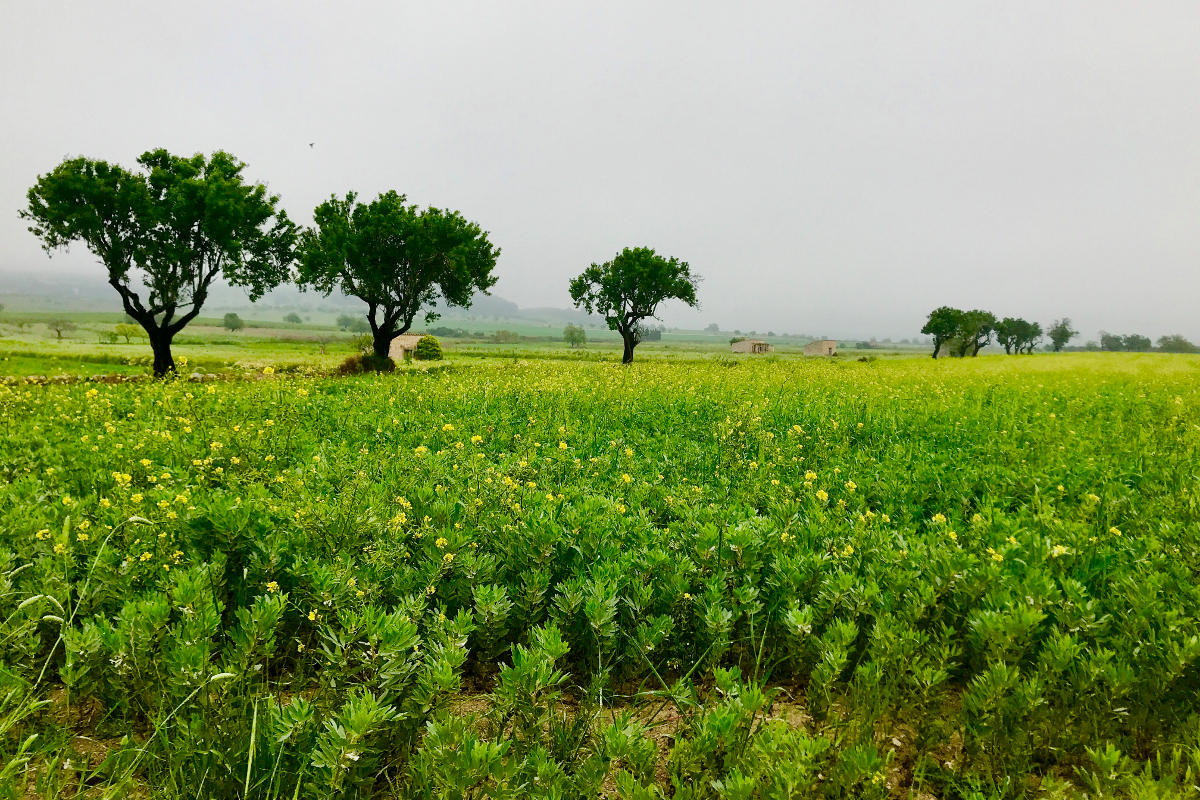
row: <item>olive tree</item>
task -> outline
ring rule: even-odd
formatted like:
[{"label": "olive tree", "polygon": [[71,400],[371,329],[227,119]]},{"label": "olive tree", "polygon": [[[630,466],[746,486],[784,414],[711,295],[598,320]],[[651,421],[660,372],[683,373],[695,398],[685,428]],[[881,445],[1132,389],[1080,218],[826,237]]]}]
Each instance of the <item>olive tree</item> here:
[{"label": "olive tree", "polygon": [[501,251],[489,242],[487,233],[457,212],[406,204],[406,196],[389,190],[368,204],[358,203],[356,193],[348,193],[343,200],[333,196],[314,210],[314,226],[301,233],[299,249],[299,283],[302,290],[309,287],[328,295],[336,289],[366,301],[374,354],[380,359],[387,359],[392,339],[409,331],[418,313],[424,308],[426,324],[440,317],[433,310],[439,297],[449,306],[469,307],[475,290],[485,293],[497,280],[492,274]]},{"label": "olive tree", "polygon": [[659,303],[669,299],[677,299],[693,307],[697,307],[696,288],[700,278],[691,274],[689,264],[674,257],[668,258],[657,255],[652,248],[626,248],[605,264],[593,264],[570,283],[570,294],[576,306],[604,316],[609,328],[620,333],[624,342],[623,363],[632,363],[634,349],[645,335],[644,320],[655,316]]},{"label": "olive tree", "polygon": [[1005,347],[1006,354],[1012,354],[1031,353],[1043,334],[1040,324],[1032,323],[1020,318],[1007,317],[995,324],[995,332],[997,343]]},{"label": "olive tree", "polygon": [[1065,317],[1060,320],[1055,320],[1048,332],[1052,344],[1053,352],[1059,352],[1068,343],[1070,339],[1078,335],[1078,332],[1072,328],[1072,321]]},{"label": "olive tree", "polygon": [[956,337],[959,349],[957,355],[964,358],[969,351],[972,357],[976,357],[980,349],[990,343],[997,324],[996,316],[989,312],[977,309],[970,311],[964,312],[959,319],[958,333]]},{"label": "olive tree", "polygon": [[[67,159],[28,190],[28,207],[20,212],[48,253],[81,241],[107,269],[109,284],[118,292],[125,313],[146,331],[154,356],[153,371],[159,377],[175,369],[171,351],[172,338],[199,314],[214,280],[221,276],[231,284],[247,288],[252,300],[289,278],[296,230],[264,185],[248,183],[242,173],[245,165],[226,152],[180,157],[161,149],[144,153],[137,161],[142,171],[132,171],[108,162],[80,157]],[[135,276],[145,288],[145,297],[135,289]]]},{"label": "olive tree", "polygon": [[564,328],[563,339],[572,349],[582,347],[587,342],[586,333],[582,327],[573,324],[569,324]]},{"label": "olive tree", "polygon": [[62,339],[64,333],[69,333],[75,331],[78,326],[74,321],[66,318],[55,318],[46,322],[47,328],[54,331],[58,340]]},{"label": "olive tree", "polygon": [[963,314],[961,310],[946,306],[941,306],[930,313],[920,333],[932,336],[934,347],[932,358],[937,358],[943,346],[947,345],[958,333],[960,320]]}]

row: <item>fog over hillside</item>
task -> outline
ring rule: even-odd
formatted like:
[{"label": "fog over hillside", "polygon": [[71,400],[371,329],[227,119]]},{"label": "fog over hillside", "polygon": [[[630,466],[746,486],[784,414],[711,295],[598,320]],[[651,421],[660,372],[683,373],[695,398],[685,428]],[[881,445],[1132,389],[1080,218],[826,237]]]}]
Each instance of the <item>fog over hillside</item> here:
[{"label": "fog over hillside", "polygon": [[17,215],[31,184],[70,154],[134,165],[139,154],[158,146],[183,155],[225,149],[247,164],[246,177],[267,183],[296,222],[311,223],[313,207],[334,194],[400,191],[414,204],[461,210],[501,248],[495,293],[525,308],[567,308],[569,279],[625,247],[646,246],[687,261],[702,278],[698,311],[668,302],[660,316],[670,326],[824,331],[842,337],[912,337],[932,308],[945,304],[1048,323],[1065,315],[1089,339],[1100,330],[1200,338],[1195,301],[1200,289],[1200,4],[1188,0],[1149,3],[927,0],[871,4],[795,2],[476,3],[453,0],[437,3],[64,3],[8,3],[0,30],[0,143],[0,292],[8,293],[17,273],[86,273],[94,260],[81,247],[48,260]]}]

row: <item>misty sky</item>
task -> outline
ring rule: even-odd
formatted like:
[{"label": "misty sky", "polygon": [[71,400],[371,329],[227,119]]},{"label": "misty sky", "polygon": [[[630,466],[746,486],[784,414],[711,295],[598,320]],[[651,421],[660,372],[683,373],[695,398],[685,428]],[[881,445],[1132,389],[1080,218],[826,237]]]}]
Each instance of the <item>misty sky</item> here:
[{"label": "misty sky", "polygon": [[935,305],[948,304],[1040,320],[1069,315],[1089,339],[1098,332],[1200,335],[1200,2],[747,2],[459,3],[6,2],[0,29],[0,288],[5,272],[99,268],[81,247],[48,261],[17,215],[29,184],[69,154],[133,165],[140,152],[160,146],[184,154],[225,148],[247,163],[249,177],[267,182],[298,222],[331,193],[402,191],[415,203],[455,208],[482,225],[503,250],[494,293],[525,306],[570,305],[566,283],[591,262],[607,260],[623,246],[645,245],[684,259],[703,277],[700,312],[670,305],[661,316],[670,325],[739,327],[842,336],[910,337]]}]

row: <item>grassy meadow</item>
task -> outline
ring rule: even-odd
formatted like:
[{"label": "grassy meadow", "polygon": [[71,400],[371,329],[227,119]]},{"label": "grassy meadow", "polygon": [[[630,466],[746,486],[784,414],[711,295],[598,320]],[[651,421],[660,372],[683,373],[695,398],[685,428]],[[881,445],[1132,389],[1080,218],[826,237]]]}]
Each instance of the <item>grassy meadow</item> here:
[{"label": "grassy meadow", "polygon": [[[408,798],[1200,797],[1200,357],[1120,354],[922,359],[729,358],[643,346],[631,367],[536,346],[523,351],[450,344],[447,361],[352,379],[285,371],[286,364],[317,363],[312,344],[269,336],[238,351],[182,341],[176,352],[258,380],[0,386],[0,797]],[[17,341],[0,340],[15,365],[98,366],[78,358],[126,347]]]},{"label": "grassy meadow", "polygon": [[[138,337],[113,343],[100,342],[124,319],[122,314],[98,312],[28,312],[0,314],[0,378],[150,374],[151,351],[145,340]],[[199,317],[174,339],[173,352],[186,358],[191,369],[228,374],[243,374],[271,366],[274,370],[328,372],[356,351],[353,342],[355,334],[321,322],[296,324],[250,319],[244,320],[246,327],[234,333],[222,328],[220,317]],[[502,357],[595,360],[621,360],[621,338],[615,331],[588,329],[588,345],[574,350],[562,341],[562,327],[509,321],[450,320],[436,324],[473,334],[468,337],[440,337],[444,353],[452,360]],[[638,358],[689,360],[730,356],[730,332],[678,332],[663,334],[661,341],[646,341],[637,348]],[[842,342],[844,358],[857,358],[865,354],[885,358],[927,355],[930,347],[886,344],[869,351],[856,351],[854,342]],[[801,357],[805,340],[763,337],[775,344],[777,358]],[[59,337],[46,323],[66,317],[78,326]],[[493,342],[497,330],[514,334],[518,341]]]}]

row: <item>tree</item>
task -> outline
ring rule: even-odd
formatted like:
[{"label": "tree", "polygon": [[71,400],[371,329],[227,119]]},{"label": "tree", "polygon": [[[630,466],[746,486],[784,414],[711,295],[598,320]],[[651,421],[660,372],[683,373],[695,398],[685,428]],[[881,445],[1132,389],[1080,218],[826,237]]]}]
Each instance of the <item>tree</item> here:
[{"label": "tree", "polygon": [[977,309],[963,313],[959,319],[959,328],[956,338],[958,342],[958,357],[965,357],[968,351],[974,358],[980,349],[990,343],[997,324],[995,316],[989,312]]},{"label": "tree", "polygon": [[1052,344],[1052,348],[1054,352],[1060,352],[1065,345],[1074,337],[1078,335],[1078,331],[1074,330],[1071,326],[1072,324],[1069,318],[1064,317],[1060,320],[1055,320],[1048,333]]},{"label": "tree", "polygon": [[1032,323],[1020,318],[1006,317],[995,325],[996,342],[1005,348],[1006,354],[1031,353],[1042,335],[1040,324]]},{"label": "tree", "polygon": [[1024,320],[1007,317],[997,323],[995,330],[996,339],[997,343],[1003,346],[1006,353],[1011,355],[1014,348],[1019,352],[1018,344],[1021,340],[1022,326],[1028,324]]},{"label": "tree", "polygon": [[718,323],[711,323],[705,328],[705,332],[714,333],[718,333],[720,329]]},{"label": "tree", "polygon": [[327,345],[333,341],[335,337],[333,333],[323,333],[316,336],[315,340],[319,345],[321,354],[325,356]]},{"label": "tree", "polygon": [[1152,340],[1145,336],[1134,334],[1123,336],[1123,343],[1125,351],[1136,352],[1149,352],[1152,348]]},{"label": "tree", "polygon": [[1198,347],[1181,335],[1176,334],[1160,337],[1157,343],[1158,347],[1162,352],[1175,353],[1193,353],[1198,352]]},{"label": "tree", "polygon": [[957,309],[947,306],[942,306],[931,312],[924,326],[921,330],[921,334],[932,335],[934,346],[932,357],[936,359],[942,347],[955,337],[959,328],[959,322],[963,312]]},{"label": "tree", "polygon": [[303,321],[301,317],[296,312],[292,312],[288,314],[283,318],[284,322],[292,324],[301,324]]},{"label": "tree", "polygon": [[[170,347],[173,337],[198,315],[213,281],[220,276],[232,284],[248,288],[252,301],[290,277],[296,229],[263,184],[247,184],[242,174],[245,165],[228,153],[217,151],[209,159],[200,154],[185,159],[161,149],[144,153],[137,161],[144,171],[135,173],[115,164],[80,157],[65,160],[28,191],[28,206],[21,214],[48,253],[78,240],[97,256],[108,272],[108,282],[119,293],[125,313],[146,330],[154,356],[154,374],[159,377],[175,369]],[[131,270],[139,270],[148,295],[144,301],[131,284]]]},{"label": "tree", "polygon": [[689,264],[674,257],[668,258],[657,255],[652,248],[626,248],[611,261],[601,264],[593,264],[570,283],[570,293],[575,306],[604,316],[609,328],[620,333],[624,341],[623,363],[632,363],[634,349],[644,336],[643,320],[654,317],[659,303],[669,299],[678,299],[693,307],[697,307],[696,288],[700,278],[691,274]]},{"label": "tree", "polygon": [[572,348],[578,348],[583,346],[587,342],[586,334],[583,328],[569,323],[564,329],[563,336],[565,342]]},{"label": "tree", "polygon": [[231,332],[235,332],[244,328],[244,322],[236,313],[230,312],[224,315],[222,326]]},{"label": "tree", "polygon": [[124,337],[126,343],[128,344],[133,336],[143,336],[145,331],[135,324],[119,323],[114,328],[114,333],[118,336]]},{"label": "tree", "polygon": [[[337,289],[366,301],[375,355],[386,359],[393,339],[409,330],[422,307],[433,308],[439,295],[448,305],[468,308],[475,290],[485,293],[497,280],[492,274],[500,251],[492,245],[478,224],[468,221],[459,214],[430,207],[421,212],[416,205],[405,206],[406,196],[389,190],[367,205],[358,203],[354,192],[339,200],[335,195],[314,210],[315,226],[301,234],[299,276],[301,289],[310,286],[327,295]],[[440,316],[427,309],[426,324]]]},{"label": "tree", "polygon": [[1035,347],[1042,341],[1043,332],[1040,323],[1035,322],[1031,323],[1027,323],[1028,327],[1024,339],[1022,340],[1020,348],[1027,354],[1032,354]]},{"label": "tree", "polygon": [[1105,331],[1100,331],[1100,349],[1104,351],[1115,352],[1122,351],[1125,347],[1124,338],[1118,335],[1111,334]]},{"label": "tree", "polygon": [[77,324],[69,319],[61,318],[56,318],[46,322],[46,327],[56,332],[58,341],[63,338],[63,333],[68,333],[77,329]]},{"label": "tree", "polygon": [[370,327],[365,317],[358,317],[342,314],[337,319],[337,326],[343,330],[347,330],[354,333],[366,333],[370,331]]}]

